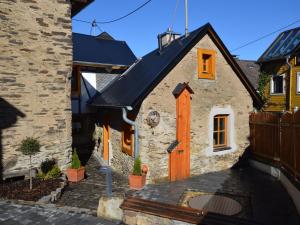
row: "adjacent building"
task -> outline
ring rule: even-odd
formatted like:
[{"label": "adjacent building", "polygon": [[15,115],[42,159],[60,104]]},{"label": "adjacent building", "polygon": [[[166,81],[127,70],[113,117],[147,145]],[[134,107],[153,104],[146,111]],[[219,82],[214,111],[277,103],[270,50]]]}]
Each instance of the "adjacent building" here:
[{"label": "adjacent building", "polygon": [[43,160],[50,157],[57,159],[60,166],[64,169],[70,161],[72,149],[71,122],[72,117],[71,104],[72,50],[72,32],[71,17],[92,2],[91,0],[65,1],[58,0],[46,1],[5,0],[1,2],[0,16],[1,20],[0,41],[1,54],[0,59],[0,134],[1,174],[5,178],[13,176],[20,176],[28,173],[28,158],[16,151],[24,138],[33,136],[41,142],[41,152],[33,157],[33,165],[38,167]]},{"label": "adjacent building", "polygon": [[73,141],[72,146],[77,149],[83,160],[88,159],[92,152],[95,144],[101,144],[102,134],[95,127],[97,126],[101,112],[88,104],[97,93],[102,93],[112,82],[120,77],[137,59],[125,41],[116,40],[107,33],[103,32],[97,36],[85,35],[86,34],[73,33],[73,67],[71,91],[72,103],[72,131]]},{"label": "adjacent building", "polygon": [[267,49],[258,60],[261,72],[269,75],[269,79],[265,88],[265,95],[267,100],[263,110],[272,112],[295,111],[300,107],[300,28],[293,29],[282,32]]}]

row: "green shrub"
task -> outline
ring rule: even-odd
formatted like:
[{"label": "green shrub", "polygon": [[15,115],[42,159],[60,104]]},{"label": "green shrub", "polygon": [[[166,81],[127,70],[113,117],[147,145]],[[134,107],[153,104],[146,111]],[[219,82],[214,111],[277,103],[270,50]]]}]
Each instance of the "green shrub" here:
[{"label": "green shrub", "polygon": [[136,159],[135,157],[133,169],[133,173],[131,174],[140,176],[142,175],[141,166],[141,162],[140,157],[137,157]]},{"label": "green shrub", "polygon": [[40,145],[39,141],[31,137],[27,137],[26,139],[22,140],[21,144],[18,150],[22,152],[22,154],[31,156],[34,155],[40,151]]},{"label": "green shrub", "polygon": [[41,163],[41,169],[42,173],[46,174],[50,171],[51,171],[53,167],[54,167],[56,163],[55,159],[47,159]]},{"label": "green shrub", "polygon": [[75,149],[72,155],[72,161],[71,168],[74,169],[79,169],[81,167],[81,163],[78,156],[76,149]]},{"label": "green shrub", "polygon": [[61,173],[61,171],[57,165],[54,165],[52,169],[47,173],[44,179],[47,179],[56,178],[60,177]]},{"label": "green shrub", "polygon": [[45,179],[46,174],[45,174],[41,172],[37,174],[36,177],[36,178],[41,179]]}]

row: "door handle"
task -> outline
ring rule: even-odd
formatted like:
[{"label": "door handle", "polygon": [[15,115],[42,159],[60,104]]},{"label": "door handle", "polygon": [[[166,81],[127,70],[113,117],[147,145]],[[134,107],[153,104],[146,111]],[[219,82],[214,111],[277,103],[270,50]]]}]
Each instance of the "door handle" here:
[{"label": "door handle", "polygon": [[182,154],[184,151],[185,150],[177,150],[178,154]]}]

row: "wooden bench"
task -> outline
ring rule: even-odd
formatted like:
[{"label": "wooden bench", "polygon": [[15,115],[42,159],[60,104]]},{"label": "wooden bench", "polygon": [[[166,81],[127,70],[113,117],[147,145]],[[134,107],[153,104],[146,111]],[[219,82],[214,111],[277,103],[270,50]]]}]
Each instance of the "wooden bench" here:
[{"label": "wooden bench", "polygon": [[120,208],[125,211],[127,210],[155,216],[165,218],[167,218],[171,220],[182,221],[187,223],[205,225],[261,225],[253,221],[246,220],[233,216],[229,216],[213,213],[186,207],[147,200],[133,197],[129,197],[121,204]]}]

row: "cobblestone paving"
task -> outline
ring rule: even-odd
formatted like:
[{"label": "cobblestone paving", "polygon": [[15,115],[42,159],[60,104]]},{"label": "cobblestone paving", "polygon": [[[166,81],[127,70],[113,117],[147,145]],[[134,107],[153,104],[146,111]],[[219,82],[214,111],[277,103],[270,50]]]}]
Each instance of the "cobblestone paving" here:
[{"label": "cobblestone paving", "polygon": [[[56,205],[63,206],[68,206],[89,209],[96,212],[98,205],[99,200],[101,196],[106,195],[106,190],[105,175],[99,172],[100,165],[92,156],[85,167],[86,171],[87,178],[79,183],[70,183],[68,187],[66,187],[62,196]],[[113,190],[113,195],[124,195],[125,192],[128,191],[128,180],[121,175],[117,173],[113,172],[112,174]]]},{"label": "cobblestone paving", "polygon": [[247,212],[250,207],[250,213],[247,213],[248,218],[263,223],[273,225],[300,225],[300,218],[291,199],[279,181],[272,177],[252,168],[247,167],[242,169],[234,169],[211,173],[193,177],[186,180],[156,185],[147,185],[143,190],[134,192],[130,191],[126,194],[148,199],[173,204],[178,204],[182,196],[187,190],[191,190],[211,193],[214,192],[248,197],[250,202],[247,208]]},{"label": "cobblestone paving", "polygon": [[116,223],[89,215],[80,213],[71,212],[62,208],[59,208],[53,205],[38,206],[24,205],[13,203],[6,201],[0,201],[0,224],[3,225],[58,225],[115,225]]}]

